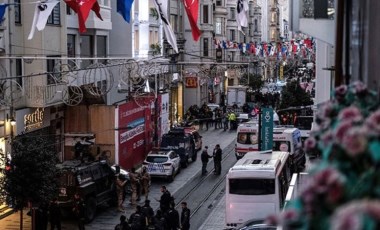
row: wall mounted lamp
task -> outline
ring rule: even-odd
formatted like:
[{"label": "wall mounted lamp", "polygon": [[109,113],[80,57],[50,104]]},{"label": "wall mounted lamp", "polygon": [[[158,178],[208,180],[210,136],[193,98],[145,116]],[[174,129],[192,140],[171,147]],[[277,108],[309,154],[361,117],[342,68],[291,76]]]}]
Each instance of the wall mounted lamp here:
[{"label": "wall mounted lamp", "polygon": [[9,117],[8,113],[7,116],[7,121],[10,122],[11,126],[15,126],[16,125],[16,121],[13,116],[11,117]]}]

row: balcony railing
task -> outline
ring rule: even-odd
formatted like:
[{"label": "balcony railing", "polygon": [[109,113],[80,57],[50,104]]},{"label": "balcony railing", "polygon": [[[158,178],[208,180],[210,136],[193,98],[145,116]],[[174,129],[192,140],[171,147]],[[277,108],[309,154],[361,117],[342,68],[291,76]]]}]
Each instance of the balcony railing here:
[{"label": "balcony railing", "polygon": [[335,14],[335,0],[303,0],[301,6],[301,17],[304,18],[325,19],[327,19],[334,20]]}]

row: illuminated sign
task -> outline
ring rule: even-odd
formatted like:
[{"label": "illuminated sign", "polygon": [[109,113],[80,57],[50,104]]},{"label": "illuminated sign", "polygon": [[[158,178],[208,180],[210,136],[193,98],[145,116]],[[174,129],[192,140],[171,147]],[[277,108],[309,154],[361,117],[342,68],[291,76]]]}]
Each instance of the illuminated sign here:
[{"label": "illuminated sign", "polygon": [[198,86],[198,81],[197,77],[186,77],[185,80],[185,84],[187,88],[197,88]]},{"label": "illuminated sign", "polygon": [[24,129],[25,131],[29,131],[37,129],[42,127],[43,126],[44,116],[44,108],[37,108],[34,112],[27,114],[24,115]]}]

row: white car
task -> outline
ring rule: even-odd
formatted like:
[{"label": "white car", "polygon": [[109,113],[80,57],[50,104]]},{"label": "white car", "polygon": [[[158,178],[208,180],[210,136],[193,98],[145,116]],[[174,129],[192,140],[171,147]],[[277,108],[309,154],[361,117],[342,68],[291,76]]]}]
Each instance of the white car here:
[{"label": "white car", "polygon": [[170,151],[160,150],[154,150],[150,152],[149,152],[144,162],[143,163],[144,166],[146,166],[149,173],[151,177],[162,177],[166,178],[170,181],[173,181],[175,176],[179,173],[181,169],[180,162],[180,158],[178,154],[171,150]]}]

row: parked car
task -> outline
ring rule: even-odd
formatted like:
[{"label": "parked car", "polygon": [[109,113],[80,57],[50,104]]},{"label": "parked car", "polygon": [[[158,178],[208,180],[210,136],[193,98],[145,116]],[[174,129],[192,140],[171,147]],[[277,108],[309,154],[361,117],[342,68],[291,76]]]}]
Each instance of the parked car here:
[{"label": "parked car", "polygon": [[68,208],[70,211],[73,206],[74,196],[75,193],[79,193],[85,202],[85,221],[89,222],[93,220],[96,213],[97,207],[105,203],[112,204],[116,204],[115,175],[110,166],[104,161],[96,161],[83,163],[78,160],[70,160],[57,165],[57,167],[60,171],[60,183],[58,201],[60,208]]},{"label": "parked car", "polygon": [[149,173],[151,177],[163,177],[169,180],[169,181],[173,181],[175,177],[180,171],[181,170],[180,159],[179,155],[174,151],[170,150],[169,151],[163,150],[151,150],[153,151],[149,152],[146,158],[143,163],[144,166],[146,166]]}]

